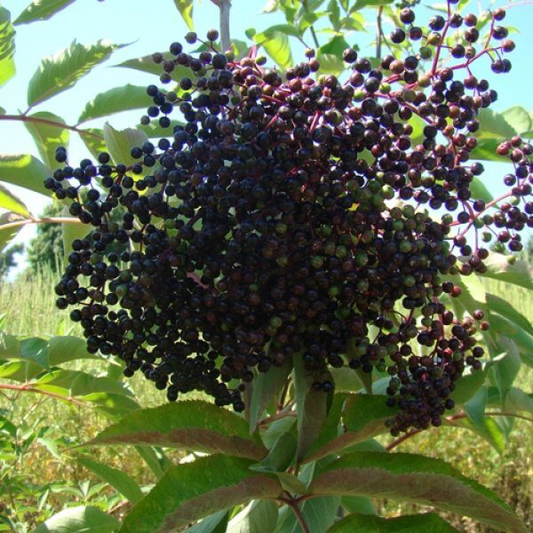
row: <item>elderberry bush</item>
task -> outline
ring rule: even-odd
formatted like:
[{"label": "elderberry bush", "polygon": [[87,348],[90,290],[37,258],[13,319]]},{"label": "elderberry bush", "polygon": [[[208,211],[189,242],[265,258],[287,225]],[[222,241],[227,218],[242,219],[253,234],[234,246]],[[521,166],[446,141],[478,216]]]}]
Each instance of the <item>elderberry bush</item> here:
[{"label": "elderberry bush", "polygon": [[[170,55],[155,54],[153,60],[162,66],[161,83],[170,84],[177,65],[190,70],[173,91],[150,85],[146,92],[154,100],[141,122],[156,120],[162,128],[170,128],[170,114],[178,113],[182,122],[155,146],[150,141],[130,150],[136,163],[128,166],[102,152],[95,163],[84,159],[78,167],[68,165],[65,149],[58,149],[56,159],[67,164],[44,183],[58,198],[68,201],[71,214],[92,227],[90,239],[74,240],[65,273],[56,287],[58,308],[74,307],[69,317],[82,325],[89,352],[115,355],[124,361],[126,377],[139,370],[173,401],[181,394],[197,389],[213,396],[217,405],[245,409],[242,394],[255,375],[300,357],[317,390],[332,391],[334,386],[329,369],[347,365],[359,373],[388,372],[388,405],[399,408],[388,424],[392,433],[440,425],[444,412],[455,407],[450,395],[467,367],[480,368],[483,349],[476,345],[476,331],[488,328],[481,311],[464,320],[453,314],[450,301],[462,292],[453,277],[485,272],[488,249],[468,244],[467,232],[491,231],[513,252],[522,249],[519,231],[533,223],[531,146],[514,137],[497,149],[512,162],[512,172],[503,178],[510,192],[490,205],[472,197],[471,184],[483,174],[482,164],[471,161],[480,110],[489,107],[498,97],[487,81],[473,75],[473,63],[481,58],[491,61],[494,74],[510,71],[511,64],[505,55],[515,47],[501,21],[506,12],[494,11],[488,39],[481,42],[475,15],[433,16],[427,30],[415,25],[415,14],[408,6],[401,11],[402,26],[390,34],[392,44],[409,40],[417,53],[404,58],[384,57],[377,68],[351,48],[342,55],[350,69],[346,79],[322,74],[314,50],[306,50],[306,61],[281,74],[252,52],[242,60],[216,50],[217,31],[209,32],[203,51],[192,56],[177,42],[170,45]],[[464,42],[445,46],[446,36],[464,26]],[[107,252],[116,243],[132,245],[121,254]],[[119,222],[110,222],[110,212],[125,210]],[[420,136],[413,127],[415,118],[424,124]],[[184,40],[193,46],[199,39],[191,32]]]}]

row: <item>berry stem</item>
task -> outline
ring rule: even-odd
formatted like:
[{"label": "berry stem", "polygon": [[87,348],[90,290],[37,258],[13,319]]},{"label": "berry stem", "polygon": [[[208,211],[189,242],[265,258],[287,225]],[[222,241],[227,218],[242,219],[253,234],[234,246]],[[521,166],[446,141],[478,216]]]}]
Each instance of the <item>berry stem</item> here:
[{"label": "berry stem", "polygon": [[82,135],[88,135],[99,139],[103,139],[103,137],[96,133],[73,126],[68,125],[50,120],[37,117],[28,116],[24,115],[0,115],[0,120],[4,120],[17,121],[39,123],[63,129],[67,129],[78,133]]},{"label": "berry stem", "polygon": [[303,532],[304,533],[312,533],[308,526],[299,507],[297,502],[289,494],[287,498],[280,498],[279,500],[288,505],[293,511]]},{"label": "berry stem", "polygon": [[[425,430],[420,429],[416,429],[408,432],[403,435],[386,446],[386,450],[390,451],[398,446],[411,437],[415,435],[424,431]],[[505,416],[523,419],[533,423],[533,419],[522,415],[510,412],[484,412],[485,416]],[[469,416],[465,413],[458,413],[447,418],[447,420],[453,424],[454,421],[466,418]]]}]

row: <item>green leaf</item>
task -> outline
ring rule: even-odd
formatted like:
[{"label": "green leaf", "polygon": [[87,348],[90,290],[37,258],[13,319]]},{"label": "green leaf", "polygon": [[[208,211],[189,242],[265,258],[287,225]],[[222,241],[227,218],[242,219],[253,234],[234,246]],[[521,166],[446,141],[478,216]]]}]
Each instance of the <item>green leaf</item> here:
[{"label": "green leaf", "polygon": [[[54,169],[58,168],[62,165],[55,160],[55,152],[57,147],[61,146],[68,147],[70,134],[68,129],[46,123],[38,122],[25,121],[24,125],[34,140],[42,160],[49,168]],[[61,117],[49,112],[36,112],[28,117],[54,122],[60,124],[65,124],[65,122]]]},{"label": "green leaf", "polygon": [[49,176],[49,172],[45,165],[39,160],[32,156],[27,154],[19,154],[15,155],[0,155],[0,181],[9,183],[23,187],[47,196],[51,196],[51,191],[45,188],[43,182]]},{"label": "green leaf", "polygon": [[18,360],[20,361],[12,361],[6,362],[0,365],[0,378],[21,382],[27,382],[39,374],[43,371],[42,367],[32,362],[27,362]]},{"label": "green leaf", "polygon": [[28,86],[28,105],[34,106],[74,86],[77,81],[91,71],[93,67],[107,60],[114,50],[123,46],[114,44],[108,41],[101,40],[92,45],[84,45],[74,40],[70,46],[57,54],[42,59],[40,66],[31,79]]},{"label": "green leaf", "polygon": [[119,521],[115,518],[107,514],[95,507],[89,507],[81,506],[64,510],[53,516],[35,529],[32,533],[113,533],[119,525]]},{"label": "green leaf", "polygon": [[357,0],[354,5],[350,8],[350,13],[363,9],[364,7],[373,6],[378,6],[385,5],[389,4],[393,2],[393,0]]},{"label": "green leaf", "polygon": [[293,60],[289,40],[285,33],[278,31],[274,31],[270,33],[256,33],[253,37],[253,39],[258,45],[263,46],[266,52],[282,69],[286,69],[292,66]]},{"label": "green leaf", "polygon": [[21,340],[20,344],[20,357],[24,360],[29,360],[37,364],[46,369],[49,368],[48,345],[47,341],[43,339],[35,337],[32,337]]},{"label": "green leaf", "polygon": [[533,395],[525,393],[522,389],[516,387],[512,387],[508,392],[505,402],[505,409],[509,410],[520,411],[526,411],[533,414]]},{"label": "green leaf", "polygon": [[520,106],[515,106],[508,109],[501,113],[501,115],[506,121],[515,131],[519,135],[521,135],[530,132],[533,128],[533,122],[527,110]]},{"label": "green leaf", "polygon": [[80,133],[80,137],[83,142],[92,155],[93,157],[97,157],[101,152],[107,151],[107,147],[104,140],[103,135],[103,130],[98,128],[86,128],[85,130],[78,132]]},{"label": "green leaf", "polygon": [[86,457],[77,457],[77,462],[92,472],[104,481],[113,487],[131,502],[136,504],[143,496],[141,490],[135,480],[126,473],[98,462],[92,460]]},{"label": "green leaf", "polygon": [[505,139],[502,137],[496,138],[485,138],[479,139],[476,148],[470,153],[471,159],[478,160],[482,160],[508,163],[509,159],[505,156],[498,155],[497,150],[498,145]]},{"label": "green leaf", "polygon": [[525,261],[517,259],[513,256],[506,256],[502,254],[491,252],[488,258],[484,262],[487,267],[487,271],[480,275],[490,278],[524,287],[527,289],[533,289],[533,266]]},{"label": "green leaf", "polygon": [[528,366],[533,368],[533,336],[521,328],[517,327],[499,315],[493,314],[490,317],[491,329],[498,332],[502,332],[512,337],[513,342],[517,345],[522,362]]},{"label": "green leaf", "polygon": [[120,383],[110,378],[94,376],[81,371],[63,369],[59,368],[51,371],[44,375],[35,383],[35,387],[41,389],[45,390],[49,387],[60,387],[69,391],[71,396],[83,396],[100,392],[127,395],[132,397],[132,393]]},{"label": "green leaf", "polygon": [[491,311],[491,315],[495,312],[501,315],[531,335],[533,335],[533,326],[529,320],[512,305],[506,300],[494,294],[488,293],[486,295],[487,303]]},{"label": "green leaf", "polygon": [[313,456],[314,452],[315,452],[335,439],[339,434],[340,424],[340,420],[345,401],[348,395],[337,392],[334,396],[330,406],[324,423],[318,436],[309,451],[309,455]]},{"label": "green leaf", "polygon": [[47,20],[76,1],[74,0],[33,0],[31,4],[26,7],[14,22],[14,25],[26,24],[31,22]]},{"label": "green leaf", "polygon": [[[88,233],[93,230],[93,227],[88,224],[84,224],[77,220],[72,222],[63,222],[61,225],[65,264],[68,260],[68,256],[72,251],[72,244],[74,240],[85,238]],[[63,214],[68,217],[68,209],[64,208]]]},{"label": "green leaf", "polygon": [[326,443],[320,448],[313,453],[306,457],[305,462],[313,461],[380,434],[388,431],[385,425],[385,421],[395,415],[398,409],[386,406],[386,397],[382,396],[362,394],[355,395],[347,395],[346,405],[344,409],[343,420],[347,430],[338,437]]},{"label": "green leaf", "polygon": [[128,166],[138,161],[130,155],[131,148],[138,146],[142,146],[148,139],[144,133],[136,129],[130,128],[122,130],[115,130],[109,123],[105,123],[103,132],[105,143],[110,154],[116,164],[122,163]]},{"label": "green leaf", "polygon": [[359,376],[356,371],[346,366],[339,368],[332,368],[330,369],[335,385],[335,392],[359,392],[363,386]]},{"label": "green leaf", "polygon": [[321,67],[320,72],[326,74],[331,74],[338,75],[345,70],[346,66],[343,60],[343,51],[350,47],[343,36],[335,36],[326,44],[320,47],[317,52],[317,59],[319,60]]},{"label": "green leaf", "polygon": [[278,517],[278,507],[274,502],[265,500],[255,500],[248,505],[233,518],[229,523],[227,529],[227,533],[263,533],[267,531],[274,531]]},{"label": "green leaf", "polygon": [[293,431],[288,431],[280,436],[274,444],[265,458],[259,463],[250,468],[255,471],[268,473],[271,472],[284,472],[292,463],[296,453],[297,445],[297,441]]},{"label": "green leaf", "polygon": [[119,533],[150,533],[157,531],[161,533],[174,531],[190,523],[220,510],[247,503],[253,499],[272,499],[281,495],[281,487],[277,481],[263,474],[257,475],[251,474],[248,468],[251,464],[249,460],[221,455],[213,455],[200,458],[193,462],[175,466],[168,470],[151,492],[138,503],[124,521]]},{"label": "green leaf", "polygon": [[342,507],[350,513],[358,513],[366,515],[377,515],[376,510],[370,498],[362,496],[342,496],[341,503]]},{"label": "green leaf", "polygon": [[[339,496],[322,496],[305,501],[301,506],[301,510],[304,520],[312,532],[322,532],[327,530],[333,523],[337,515],[341,499]],[[283,518],[274,533],[303,533],[301,528],[292,510],[288,509],[284,515],[280,514],[280,518]]]},{"label": "green leaf", "polygon": [[124,111],[148,107],[151,103],[151,99],[146,93],[146,88],[143,86],[138,86],[128,84],[108,90],[97,95],[94,99],[87,103],[78,120],[78,124],[86,121]]},{"label": "green leaf", "polygon": [[285,384],[288,377],[292,369],[292,362],[287,358],[281,367],[273,366],[265,373],[258,373],[252,383],[252,391],[248,416],[250,432],[255,432],[258,423],[268,405],[279,392]]},{"label": "green leaf", "polygon": [[452,533],[458,531],[434,512],[420,515],[407,515],[395,518],[387,519],[375,516],[370,516],[363,514],[353,514],[338,522],[328,530],[328,533],[352,533],[356,531],[359,533],[430,533]]},{"label": "green leaf", "polygon": [[145,134],[149,138],[155,138],[168,137],[172,135],[175,127],[179,125],[183,126],[184,124],[182,122],[175,120],[171,120],[171,123],[169,127],[164,128],[159,125],[158,121],[151,121],[148,125],[138,124],[136,128]]},{"label": "green leaf", "polygon": [[225,533],[228,524],[229,514],[227,511],[223,510],[206,517],[193,526],[186,529],[184,533]]},{"label": "green leaf", "polygon": [[526,527],[509,506],[489,490],[464,476],[457,470],[441,460],[411,454],[399,453],[387,454],[376,452],[358,452],[343,457],[326,466],[323,471],[311,484],[312,493],[319,494],[366,495],[427,505],[473,518],[496,528],[518,533],[527,532]]},{"label": "green leaf", "polygon": [[15,47],[15,31],[11,22],[11,17],[10,12],[6,9],[0,6],[0,86],[6,83],[14,75],[16,71],[14,59]]},{"label": "green leaf", "polygon": [[490,138],[495,138],[499,142],[512,137],[517,134],[516,130],[509,123],[501,113],[498,113],[490,109],[485,108],[479,110],[478,118],[480,125],[479,131],[477,136],[481,139]]},{"label": "green leaf", "polygon": [[25,204],[15,195],[11,191],[0,184],[0,208],[5,209],[11,212],[26,218],[30,218],[31,216]]},{"label": "green leaf", "polygon": [[294,364],[293,377],[298,417],[298,445],[297,462],[299,462],[304,458],[318,436],[325,421],[327,413],[327,395],[321,390],[315,390],[312,386],[315,378],[305,370],[301,355],[293,357],[293,366]]},{"label": "green leaf", "polygon": [[263,34],[269,36],[269,37],[273,35],[277,32],[283,33],[289,36],[300,37],[300,33],[298,31],[293,25],[287,24],[278,24],[271,26],[265,30],[264,30]]},{"label": "green leaf", "polygon": [[470,185],[470,189],[472,194],[472,198],[476,199],[480,199],[487,203],[491,202],[494,198],[480,178],[474,177]]},{"label": "green leaf", "polygon": [[142,446],[134,446],[135,449],[158,479],[164,475],[165,471],[169,469],[172,465],[163,453],[158,447]]},{"label": "green leaf", "polygon": [[48,344],[48,354],[50,366],[56,366],[73,360],[90,359],[101,359],[97,356],[89,353],[86,348],[86,344],[84,340],[78,337],[70,336],[57,336],[49,339]]},{"label": "green leaf", "polygon": [[158,445],[210,453],[225,453],[260,460],[266,456],[266,450],[262,445],[258,436],[250,437],[245,420],[226,410],[202,401],[181,401],[175,404],[169,404],[151,409],[140,410],[127,415],[118,423],[106,429],[88,444],[141,444]]},{"label": "green leaf", "polygon": [[175,5],[190,30],[193,31],[194,27],[192,18],[193,10],[193,0],[174,0]]},{"label": "green leaf", "polygon": [[132,411],[139,409],[139,406],[135,400],[123,394],[124,393],[119,394],[104,392],[96,392],[89,394],[80,396],[79,399],[91,403],[95,410],[101,413],[109,419],[114,421]]},{"label": "green leaf", "polygon": [[328,4],[327,10],[329,15],[329,19],[334,30],[338,31],[340,28],[340,9],[337,0],[330,0]]},{"label": "green leaf", "polygon": [[[119,64],[113,66],[128,68],[160,76],[163,71],[161,64],[156,64],[153,60],[152,55],[148,55],[142,57],[129,59]],[[177,81],[184,77],[190,77],[194,75],[190,69],[181,65],[177,65],[171,74],[172,78]],[[163,57],[163,60],[171,60],[175,58],[170,52],[162,53]]]},{"label": "green leaf", "polygon": [[521,364],[520,356],[516,344],[509,338],[502,336],[497,341],[499,349],[504,351],[505,355],[498,363],[492,367],[491,372],[494,382],[498,388],[502,402],[505,402],[506,396],[518,374]]}]

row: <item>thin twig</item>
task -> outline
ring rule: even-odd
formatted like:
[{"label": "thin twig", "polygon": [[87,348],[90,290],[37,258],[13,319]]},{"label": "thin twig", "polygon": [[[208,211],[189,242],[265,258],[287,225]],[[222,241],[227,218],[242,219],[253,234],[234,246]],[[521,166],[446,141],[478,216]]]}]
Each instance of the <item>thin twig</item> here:
[{"label": "thin twig", "polygon": [[39,219],[33,218],[28,219],[20,220],[1,225],[2,230],[33,224],[55,223],[60,224],[84,224],[79,219],[71,217],[44,217]]},{"label": "thin twig", "polygon": [[83,135],[87,135],[95,137],[99,139],[103,139],[103,137],[96,133],[73,126],[50,120],[37,117],[28,116],[24,115],[1,115],[0,120],[16,121],[27,122],[40,123],[58,128],[71,130]]},{"label": "thin twig", "polygon": [[[310,28],[310,29],[314,43],[317,49],[320,47],[320,46],[314,27],[311,23]],[[306,14],[310,14],[307,2],[307,0],[303,0],[303,7]]]},{"label": "thin twig", "polygon": [[384,6],[380,5],[378,10],[377,19],[377,30],[376,53],[376,58],[381,60],[382,44],[383,37],[382,20],[383,7]]},{"label": "thin twig", "polygon": [[[420,429],[416,429],[409,432],[403,435],[385,447],[387,451],[390,451],[410,438],[415,435],[425,430]],[[508,412],[495,412],[492,411],[483,413],[487,416],[505,416],[523,419],[533,423],[533,419],[519,414]],[[466,418],[468,415],[465,413],[459,413],[446,418],[447,421],[453,424],[454,421]]]},{"label": "thin twig", "polygon": [[29,385],[20,385],[0,384],[0,389],[10,390],[14,390],[19,392],[28,392],[40,394],[56,399],[62,400],[71,403],[79,405],[84,405],[84,403],[71,397],[67,397],[47,391],[35,388]]},{"label": "thin twig", "polygon": [[298,505],[291,495],[290,496],[287,492],[288,496],[287,498],[279,498],[279,502],[280,501],[288,505],[293,511],[301,528],[303,533],[312,533],[308,526]]}]

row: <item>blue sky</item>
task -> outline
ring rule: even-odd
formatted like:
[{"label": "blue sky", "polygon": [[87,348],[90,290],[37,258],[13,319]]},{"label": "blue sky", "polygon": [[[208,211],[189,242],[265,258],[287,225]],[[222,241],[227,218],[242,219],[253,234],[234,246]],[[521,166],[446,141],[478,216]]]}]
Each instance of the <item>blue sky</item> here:
[{"label": "blue sky", "polygon": [[[132,43],[113,54],[109,60],[77,83],[75,87],[38,106],[35,111],[50,111],[61,116],[70,124],[75,124],[86,102],[102,91],[128,83],[143,85],[153,82],[154,77],[128,69],[111,67],[125,60],[168,49],[169,42],[182,39],[188,30],[171,0],[104,0],[79,0],[49,20],[16,27],[16,55],[17,75],[0,89],[0,104],[10,115],[26,109],[26,88],[42,57],[51,55],[69,46],[73,39],[89,44],[101,39],[108,39],[116,43]],[[512,35],[518,47],[510,57],[514,68],[509,74],[502,76],[491,75],[487,61],[473,69],[479,77],[485,76],[494,81],[493,86],[501,96],[493,109],[501,111],[517,104],[533,110],[532,96],[533,78],[531,59],[533,52],[533,5],[528,1],[520,0],[509,11],[503,24],[523,30]],[[234,0],[231,15],[231,33],[234,38],[245,39],[244,31],[253,26],[260,31],[272,25],[285,22],[281,13],[260,14],[267,0]],[[0,153],[30,153],[38,155],[30,135],[21,123],[0,121]],[[218,8],[209,0],[195,0],[194,17],[195,30],[202,36],[212,27],[218,27]],[[368,10],[368,33],[353,33],[347,36],[348,43],[358,43],[363,53],[372,54],[373,46],[375,10]],[[501,177],[506,168],[494,163],[483,177],[490,191],[497,194],[501,189]],[[135,125],[143,111],[139,110],[112,116],[107,119],[116,129]],[[17,192],[34,214],[39,214],[47,201],[45,197],[18,189]],[[31,0],[4,0],[1,5],[11,11],[13,21]],[[70,150],[74,161],[86,155],[84,148],[73,133]],[[472,0],[468,10],[477,14],[481,10],[506,4]],[[15,242],[26,242],[34,233],[34,227],[28,226],[21,231]],[[302,48],[293,42],[293,55],[297,60]],[[101,126],[104,120],[96,120],[86,124],[92,127]],[[318,35],[326,43],[327,35]],[[423,0],[424,5],[432,4]]]}]

